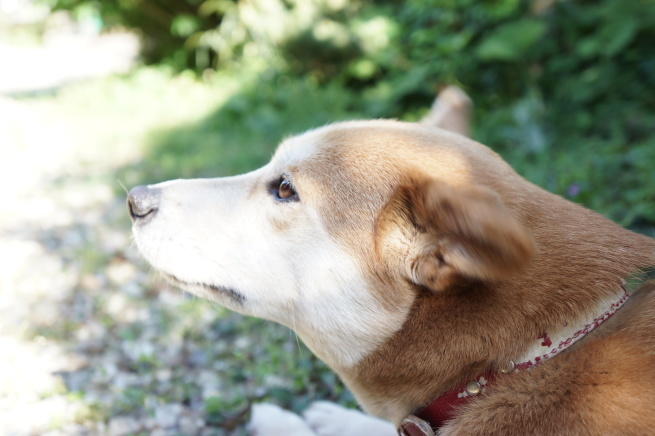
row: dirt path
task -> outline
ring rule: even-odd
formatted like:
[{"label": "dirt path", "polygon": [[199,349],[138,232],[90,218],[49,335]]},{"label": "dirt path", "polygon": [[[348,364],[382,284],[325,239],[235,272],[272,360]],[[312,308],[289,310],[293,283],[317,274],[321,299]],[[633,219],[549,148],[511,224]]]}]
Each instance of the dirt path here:
[{"label": "dirt path", "polygon": [[[260,397],[300,411],[313,399],[352,400],[330,371],[307,351],[287,328],[234,314],[170,288],[148,269],[132,245],[124,194],[117,180],[124,169],[137,167],[143,158],[156,167],[158,157],[148,142],[172,131],[190,132],[197,123],[240,92],[240,81],[205,82],[187,74],[173,75],[164,68],[139,68],[124,77],[100,77],[113,69],[91,72],[75,62],[82,58],[96,60],[102,48],[85,45],[88,41],[52,52],[0,48],[0,57],[21,54],[8,63],[13,69],[0,69],[0,130],[0,315],[0,436],[60,435],[244,436],[249,403]],[[63,84],[93,76],[72,86]]]},{"label": "dirt path", "polygon": [[213,345],[217,332],[211,328],[218,309],[172,290],[149,272],[131,245],[129,225],[122,196],[116,194],[116,181],[111,179],[114,169],[134,159],[133,153],[86,146],[77,137],[73,120],[60,119],[53,101],[19,101],[4,98],[0,102],[0,181],[3,191],[0,206],[0,348],[0,435],[125,435],[132,434],[175,435],[226,434],[223,428],[209,426],[205,421],[204,401],[221,393],[221,383],[210,356],[222,349]]},{"label": "dirt path", "polygon": [[[0,435],[126,435],[130,434],[173,435],[227,435],[224,423],[206,423],[206,400],[224,394],[214,357],[227,349],[212,345],[218,333],[211,326],[220,310],[172,290],[152,275],[133,250],[123,196],[117,194],[116,169],[138,160],[141,145],[132,142],[136,136],[118,138],[116,145],[98,146],[93,140],[119,126],[103,124],[103,117],[91,115],[84,119],[71,119],[57,97],[21,100],[0,96],[0,184],[2,191],[0,206],[0,386]],[[10,92],[41,90],[82,78],[105,74],[113,68],[91,71],[71,62],[66,72],[61,65],[49,74],[23,75],[3,69],[2,91]],[[72,53],[77,60],[95,50],[92,45],[69,52],[57,47],[58,53],[14,51],[15,60],[48,60],[50,55],[64,63]],[[0,47],[0,57],[12,55],[6,48]],[[25,73],[39,67],[28,62]],[[87,123],[98,123],[98,130]]]}]

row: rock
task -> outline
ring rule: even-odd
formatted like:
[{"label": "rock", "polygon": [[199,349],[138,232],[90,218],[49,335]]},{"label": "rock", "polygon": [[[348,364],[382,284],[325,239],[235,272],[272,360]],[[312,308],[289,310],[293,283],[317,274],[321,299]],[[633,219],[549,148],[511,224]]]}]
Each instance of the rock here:
[{"label": "rock", "polygon": [[180,434],[177,430],[171,429],[155,429],[148,434],[151,436],[180,436]]},{"label": "rock", "polygon": [[80,424],[66,424],[59,429],[53,430],[47,432],[42,434],[41,436],[86,436],[90,434],[89,430]]},{"label": "rock", "polygon": [[155,346],[152,342],[141,340],[134,341],[126,341],[122,342],[121,347],[126,356],[133,362],[139,361],[143,357],[149,357],[153,356],[155,350]]},{"label": "rock", "polygon": [[94,370],[91,377],[91,383],[98,385],[103,385],[110,382],[119,371],[117,362],[118,358],[117,353],[105,353],[94,366]]},{"label": "rock", "polygon": [[179,417],[183,410],[183,406],[180,404],[169,404],[160,406],[155,409],[154,419],[157,426],[162,429],[169,429],[175,427],[177,424]]},{"label": "rock", "polygon": [[136,418],[129,416],[121,416],[113,418],[109,421],[107,436],[124,436],[132,434],[137,432],[141,430],[141,426],[139,422]]},{"label": "rock", "polygon": [[79,282],[79,286],[83,289],[87,291],[97,291],[103,288],[106,281],[102,275],[98,274],[92,274],[88,273],[81,276]]},{"label": "rock", "polygon": [[115,376],[112,381],[112,388],[119,392],[124,390],[129,387],[139,386],[141,383],[141,377],[133,373],[123,371],[119,371]]},{"label": "rock", "polygon": [[168,382],[171,380],[172,376],[172,370],[169,368],[165,368],[157,370],[156,374],[156,378],[157,382],[162,383]]},{"label": "rock", "polygon": [[203,367],[207,366],[208,362],[208,353],[204,350],[198,349],[190,352],[188,356],[188,364],[195,367]]},{"label": "rock", "polygon": [[132,263],[121,260],[116,261],[112,261],[108,266],[106,272],[107,276],[110,280],[116,284],[120,285],[124,285],[133,280],[136,275],[136,266]]},{"label": "rock", "polygon": [[60,374],[67,388],[70,391],[81,391],[88,386],[89,382],[90,375],[88,370],[80,370],[78,371],[64,372]]},{"label": "rock", "polygon": [[249,337],[245,336],[241,336],[236,339],[234,346],[235,348],[241,350],[246,350],[251,348],[252,346],[252,339]]},{"label": "rock", "polygon": [[208,428],[203,429],[200,434],[200,436],[225,436],[228,434],[225,430],[217,428],[212,427],[208,427]]},{"label": "rock", "polygon": [[178,424],[179,428],[179,432],[184,435],[196,435],[200,428],[204,427],[204,420],[190,415],[181,416]]},{"label": "rock", "polygon": [[183,354],[181,345],[176,344],[171,345],[167,345],[162,351],[158,353],[158,357],[162,365],[166,367],[173,368],[181,364]]},{"label": "rock", "polygon": [[221,396],[222,384],[220,379],[217,374],[211,371],[206,370],[202,370],[197,377],[197,384],[201,387],[202,393],[202,398],[205,400],[209,398],[214,397]]},{"label": "rock", "polygon": [[274,374],[267,374],[264,378],[264,385],[268,388],[286,388],[292,385],[290,381],[278,375]]}]

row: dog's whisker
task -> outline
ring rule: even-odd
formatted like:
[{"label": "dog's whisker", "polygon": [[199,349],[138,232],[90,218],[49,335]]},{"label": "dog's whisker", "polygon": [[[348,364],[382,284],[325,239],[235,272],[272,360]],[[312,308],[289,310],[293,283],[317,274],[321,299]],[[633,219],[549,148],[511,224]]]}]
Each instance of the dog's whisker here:
[{"label": "dog's whisker", "polygon": [[120,179],[115,180],[117,181],[117,182],[122,188],[125,192],[125,193],[129,195],[129,191],[124,185],[121,181]]}]

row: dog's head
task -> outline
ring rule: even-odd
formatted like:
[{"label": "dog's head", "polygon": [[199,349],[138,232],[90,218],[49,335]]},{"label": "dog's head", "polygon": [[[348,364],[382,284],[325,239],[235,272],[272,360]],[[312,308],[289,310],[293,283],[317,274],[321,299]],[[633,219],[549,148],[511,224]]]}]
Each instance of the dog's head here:
[{"label": "dog's head", "polygon": [[[334,124],[288,139],[281,144],[269,164],[251,173],[227,178],[172,181],[131,190],[128,199],[136,244],[149,262],[179,287],[242,313],[276,321],[294,329],[310,348],[342,376],[366,411],[396,421],[457,381],[511,360],[549,326],[559,325],[594,307],[599,299],[613,296],[632,272],[655,262],[655,240],[629,232],[597,214],[540,189],[517,175],[500,157],[486,147],[457,134],[418,123],[387,121],[361,121]],[[448,120],[435,111],[440,123]]]},{"label": "dog's head", "polygon": [[128,198],[136,244],[148,261],[174,283],[195,294],[218,302],[236,311],[279,322],[295,329],[315,352],[335,368],[350,368],[400,329],[418,293],[444,293],[460,284],[475,281],[493,282],[506,279],[529,263],[535,252],[533,237],[523,224],[520,210],[507,207],[519,203],[532,186],[516,175],[494,152],[459,135],[415,124],[386,121],[365,121],[334,124],[283,141],[269,164],[251,173],[227,178],[172,181],[131,190]]}]

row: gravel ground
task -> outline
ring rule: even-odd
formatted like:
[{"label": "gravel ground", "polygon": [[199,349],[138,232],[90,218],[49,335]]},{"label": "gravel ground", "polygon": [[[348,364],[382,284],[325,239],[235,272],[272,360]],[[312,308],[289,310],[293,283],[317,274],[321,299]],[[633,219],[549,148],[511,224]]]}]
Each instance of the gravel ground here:
[{"label": "gravel ground", "polygon": [[114,436],[139,433],[158,435],[189,434],[225,434],[227,425],[213,426],[207,422],[204,401],[222,394],[221,367],[212,360],[229,344],[211,344],[221,334],[213,325],[220,310],[169,288],[147,271],[131,244],[123,198],[116,196],[111,186],[92,180],[99,172],[108,171],[129,156],[101,156],[70,146],[69,133],[35,104],[0,99],[0,180],[4,194],[0,207],[0,345],[4,356],[0,361],[0,435],[106,434]]},{"label": "gravel ground", "polygon": [[[0,384],[0,435],[244,435],[249,405],[259,397],[300,411],[312,399],[348,400],[348,396],[321,363],[311,356],[290,332],[283,327],[240,316],[170,288],[140,258],[131,241],[130,225],[116,173],[141,159],[142,147],[134,130],[146,131],[162,119],[153,113],[139,126],[111,137],[121,123],[105,113],[100,118],[89,108],[88,118],[71,119],[65,102],[85,107],[76,94],[60,97],[16,100],[0,97],[0,183],[3,191],[0,206]],[[189,83],[178,80],[166,86],[166,92],[189,93]],[[114,110],[125,118],[122,99]],[[132,98],[129,92],[118,92],[124,98]]]},{"label": "gravel ground", "polygon": [[57,435],[244,435],[250,406],[256,400],[271,402],[301,412],[312,400],[325,399],[352,406],[353,400],[334,375],[284,327],[236,314],[171,288],[145,264],[134,248],[120,180],[137,184],[140,165],[158,166],[148,149],[149,135],[159,138],[174,126],[187,125],[223,103],[230,94],[226,90],[183,76],[172,76],[155,69],[142,68],[126,77],[111,77],[63,88],[53,95],[19,99],[0,96],[0,263],[0,436]]},{"label": "gravel ground", "polygon": [[[176,138],[186,144],[189,128],[239,92],[238,81],[205,83],[187,75],[174,76],[162,69],[140,68],[124,77],[102,77],[132,68],[136,41],[129,35],[112,34],[96,38],[68,32],[52,35],[43,46],[18,48],[0,44],[0,57],[7,62],[0,72],[0,330],[0,436],[57,435],[243,435],[251,402],[262,399],[300,412],[313,400],[327,399],[351,406],[354,401],[333,374],[284,327],[234,314],[171,288],[143,262],[133,246],[121,180],[135,184],[142,178],[131,169],[159,165],[148,150],[150,134],[165,134],[178,126],[186,126]],[[193,139],[214,134],[201,124]],[[177,160],[194,159],[184,154]]]}]

